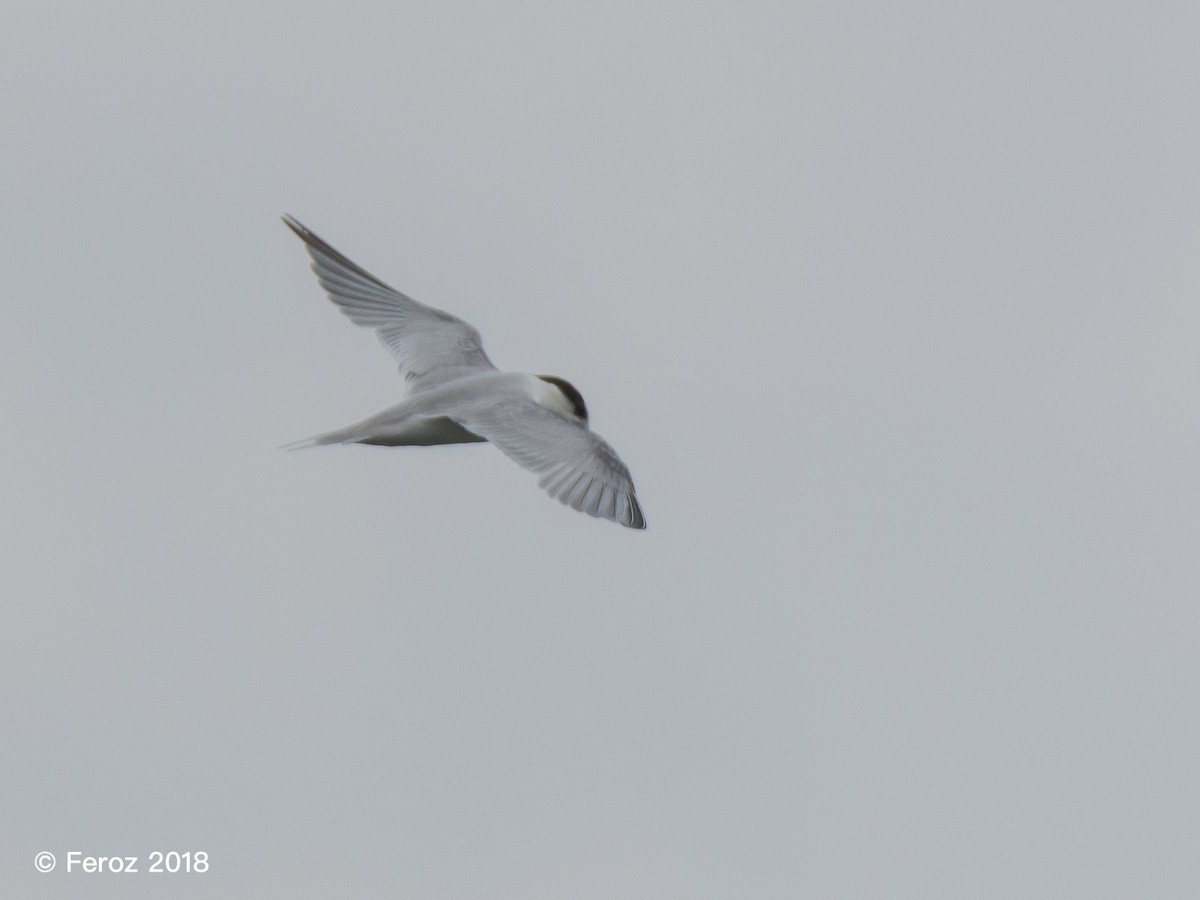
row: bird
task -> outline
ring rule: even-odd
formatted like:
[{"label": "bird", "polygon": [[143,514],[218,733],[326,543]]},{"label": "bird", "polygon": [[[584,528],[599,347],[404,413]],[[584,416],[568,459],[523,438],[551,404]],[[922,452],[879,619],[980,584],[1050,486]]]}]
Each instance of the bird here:
[{"label": "bird", "polygon": [[405,386],[401,401],[357,423],[284,446],[283,450],[331,444],[364,444],[394,447],[490,442],[520,466],[537,474],[539,486],[563,504],[593,517],[610,520],[632,529],[646,529],[646,521],[629,471],[614,449],[590,428],[587,407],[581,394],[568,380],[555,376],[497,370],[484,352],[479,331],[457,316],[424,304],[396,290],[339,252],[289,214],[281,219],[304,243],[316,278],[331,300],[355,324],[372,329],[397,362]]}]

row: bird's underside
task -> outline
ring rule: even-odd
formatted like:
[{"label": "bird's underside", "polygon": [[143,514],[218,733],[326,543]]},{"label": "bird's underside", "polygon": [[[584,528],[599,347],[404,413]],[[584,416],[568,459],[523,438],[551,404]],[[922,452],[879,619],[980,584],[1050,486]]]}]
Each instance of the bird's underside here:
[{"label": "bird's underside", "polygon": [[358,443],[382,446],[430,446],[469,443],[488,442],[486,438],[468,431],[448,417],[442,416],[416,420],[410,425],[391,433],[385,432],[360,439]]}]

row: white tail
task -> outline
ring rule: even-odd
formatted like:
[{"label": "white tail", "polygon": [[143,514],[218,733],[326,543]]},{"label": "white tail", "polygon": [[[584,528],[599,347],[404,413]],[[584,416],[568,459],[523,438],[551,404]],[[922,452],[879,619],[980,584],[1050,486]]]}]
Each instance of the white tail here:
[{"label": "white tail", "polygon": [[281,446],[280,450],[293,450],[322,445],[353,443],[361,437],[361,433],[351,428],[344,428],[297,441]]}]

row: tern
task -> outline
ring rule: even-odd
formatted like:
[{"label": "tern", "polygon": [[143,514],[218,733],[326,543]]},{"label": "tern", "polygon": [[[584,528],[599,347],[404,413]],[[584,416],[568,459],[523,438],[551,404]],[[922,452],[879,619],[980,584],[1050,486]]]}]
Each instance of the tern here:
[{"label": "tern", "polygon": [[576,510],[635,529],[647,527],[628,468],[609,444],[590,430],[587,409],[580,392],[566,380],[555,376],[498,371],[483,351],[481,335],[473,326],[453,315],[421,303],[396,290],[347,258],[291,216],[283,215],[283,222],[305,243],[313,271],[332,302],[357,325],[374,329],[379,339],[396,359],[407,389],[400,402],[356,424],[287,445],[286,449],[332,444],[367,444],[394,447],[490,442],[519,465],[537,474],[539,485],[553,497]]}]

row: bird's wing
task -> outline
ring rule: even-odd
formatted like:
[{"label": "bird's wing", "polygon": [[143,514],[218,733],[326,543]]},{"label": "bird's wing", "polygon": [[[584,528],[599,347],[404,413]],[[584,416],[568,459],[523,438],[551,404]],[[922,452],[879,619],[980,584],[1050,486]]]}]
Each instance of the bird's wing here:
[{"label": "bird's wing", "polygon": [[446,380],[469,372],[495,368],[482,350],[481,336],[473,326],[446,312],[424,305],[389,286],[350,260],[292,217],[285,215],[283,220],[304,242],[312,261],[312,269],[331,300],[356,324],[375,329],[380,340],[397,359],[402,376],[414,388]]},{"label": "bird's wing", "polygon": [[539,476],[539,485],[559,501],[591,516],[609,519],[627,527],[641,529],[646,527],[646,520],[638,502],[630,473],[611,446],[592,431],[541,406],[530,398],[512,398],[488,405],[472,404],[469,410],[449,411],[448,416],[470,431],[486,438],[517,463]]}]

